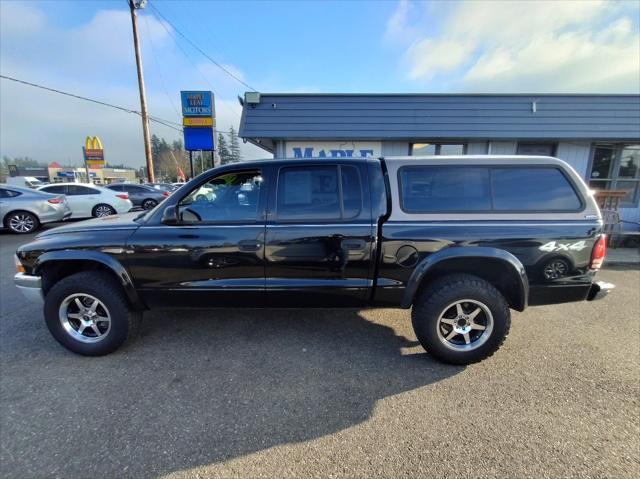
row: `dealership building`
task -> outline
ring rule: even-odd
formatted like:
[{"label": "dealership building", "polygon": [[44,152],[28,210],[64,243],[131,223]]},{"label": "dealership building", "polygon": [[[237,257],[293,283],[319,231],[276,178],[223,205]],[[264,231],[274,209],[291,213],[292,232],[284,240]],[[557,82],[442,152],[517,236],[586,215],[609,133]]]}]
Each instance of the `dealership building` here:
[{"label": "dealership building", "polygon": [[273,94],[249,92],[245,94],[239,134],[243,139],[260,147],[278,158],[330,158],[334,157],[484,154],[509,155],[545,155],[558,157],[570,164],[594,190],[616,190],[621,197],[619,210],[625,230],[637,228],[633,223],[640,222],[640,95],[450,94]]}]

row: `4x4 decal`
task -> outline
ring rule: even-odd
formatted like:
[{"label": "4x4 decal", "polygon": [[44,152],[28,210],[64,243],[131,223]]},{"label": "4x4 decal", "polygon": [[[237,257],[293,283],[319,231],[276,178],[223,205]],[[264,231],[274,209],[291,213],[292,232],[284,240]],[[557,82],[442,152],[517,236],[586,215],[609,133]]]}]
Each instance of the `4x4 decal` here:
[{"label": "4x4 decal", "polygon": [[547,252],[566,251],[580,251],[588,246],[585,241],[580,241],[573,243],[562,243],[554,241],[551,241],[539,247],[539,250]]}]

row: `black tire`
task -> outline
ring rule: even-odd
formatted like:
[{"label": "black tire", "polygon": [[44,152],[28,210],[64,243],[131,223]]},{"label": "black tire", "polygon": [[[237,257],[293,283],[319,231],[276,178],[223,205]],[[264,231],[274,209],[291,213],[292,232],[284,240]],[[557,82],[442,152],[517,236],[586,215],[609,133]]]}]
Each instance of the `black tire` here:
[{"label": "black tire", "polygon": [[[122,288],[109,273],[96,271],[78,273],[67,277],[57,282],[46,295],[44,306],[44,315],[47,326],[54,338],[64,347],[75,353],[87,356],[99,356],[111,353],[116,350],[126,341],[135,337],[138,330],[142,312],[132,310]],[[96,342],[83,342],[72,335],[63,325],[60,315],[60,308],[68,297],[77,294],[85,294],[90,295],[99,300],[106,309],[106,315],[110,317],[110,324],[108,328],[102,327],[107,330],[103,338]],[[105,309],[97,310],[104,315]]]},{"label": "black tire", "polygon": [[103,217],[117,214],[116,210],[114,208],[107,204],[96,204],[92,210],[92,216],[95,217]]},{"label": "black tire", "polygon": [[4,226],[14,233],[17,234],[28,234],[34,232],[39,228],[40,224],[38,217],[27,211],[18,210],[20,211],[13,211],[5,215]]},{"label": "black tire", "polygon": [[152,199],[146,199],[141,203],[141,207],[145,210],[149,210],[155,207],[158,203],[156,200]]},{"label": "black tire", "polygon": [[[439,279],[425,288],[417,297],[412,310],[412,323],[417,338],[426,351],[442,362],[453,364],[464,365],[480,361],[492,355],[503,343],[509,332],[511,320],[509,306],[502,294],[491,284],[477,276],[462,274],[452,274]],[[479,316],[486,326],[484,331],[471,330],[463,338],[458,339],[462,334],[455,335],[448,342],[446,336],[452,333],[454,327],[439,322],[442,314],[447,321],[457,321],[456,317],[446,316],[447,311],[457,311],[456,306],[451,306],[458,301],[462,307],[469,307],[468,311],[480,308]],[[477,304],[485,306],[490,314],[486,314]],[[477,335],[475,341],[470,337],[469,333]],[[469,324],[468,315],[465,319],[460,320]],[[491,319],[492,328],[487,327]],[[471,339],[470,343],[466,345],[466,339]],[[461,344],[452,343],[459,340]],[[473,302],[462,302],[467,299]]]}]

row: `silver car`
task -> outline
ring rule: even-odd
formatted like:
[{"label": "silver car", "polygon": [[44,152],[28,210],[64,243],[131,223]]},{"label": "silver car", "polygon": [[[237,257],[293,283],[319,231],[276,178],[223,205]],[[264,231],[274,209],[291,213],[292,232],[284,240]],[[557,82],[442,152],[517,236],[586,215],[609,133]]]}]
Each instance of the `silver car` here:
[{"label": "silver car", "polygon": [[46,193],[22,187],[0,184],[0,216],[2,220],[1,227],[8,228],[14,233],[23,234],[34,232],[41,224],[66,220],[71,216],[72,212],[64,195]]}]

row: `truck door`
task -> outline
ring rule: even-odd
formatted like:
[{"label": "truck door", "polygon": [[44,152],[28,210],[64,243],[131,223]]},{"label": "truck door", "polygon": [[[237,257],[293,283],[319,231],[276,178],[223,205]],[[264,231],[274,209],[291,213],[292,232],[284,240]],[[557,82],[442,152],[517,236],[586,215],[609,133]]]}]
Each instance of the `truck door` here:
[{"label": "truck door", "polygon": [[274,183],[270,190],[265,245],[265,258],[267,301],[270,306],[357,306],[366,303],[372,284],[372,254],[375,232],[372,222],[366,164],[346,161],[333,163],[298,163],[273,167],[271,178]]},{"label": "truck door", "polygon": [[265,183],[261,169],[240,169],[217,174],[194,188],[180,199],[177,208],[179,220],[177,224],[143,225],[133,234],[128,243],[127,265],[144,300],[149,306],[166,307],[190,305],[207,307],[236,306],[264,306],[265,300],[264,238],[266,199]]}]

